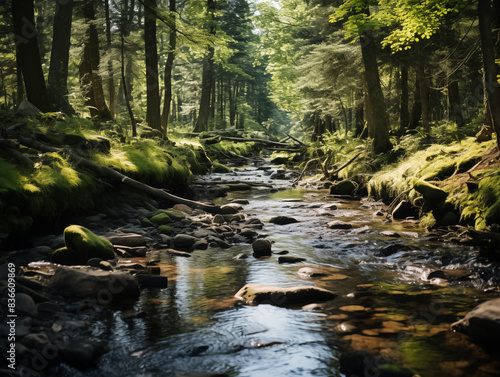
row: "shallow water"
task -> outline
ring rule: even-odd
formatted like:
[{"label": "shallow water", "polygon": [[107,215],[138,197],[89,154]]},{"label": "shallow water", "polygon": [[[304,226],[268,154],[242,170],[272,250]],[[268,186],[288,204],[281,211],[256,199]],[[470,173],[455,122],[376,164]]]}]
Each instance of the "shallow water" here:
[{"label": "shallow water", "polygon": [[[277,255],[261,260],[251,257],[251,244],[237,245],[225,250],[217,248],[194,252],[191,258],[162,256],[162,273],[169,277],[169,287],[163,290],[144,290],[134,309],[147,311],[147,317],[124,321],[119,310],[112,316],[94,321],[92,328],[93,338],[107,341],[110,351],[103,355],[98,368],[82,372],[63,365],[53,369],[54,376],[172,376],[194,372],[218,372],[241,377],[298,376],[341,376],[339,360],[342,353],[360,350],[382,355],[382,359],[415,370],[420,376],[500,376],[500,364],[495,353],[485,351],[461,334],[450,332],[450,325],[482,301],[499,295],[483,291],[491,283],[484,276],[491,268],[476,262],[476,250],[427,241],[423,230],[411,222],[384,223],[384,218],[375,215],[377,207],[370,203],[331,198],[324,191],[293,189],[274,192],[265,189],[230,193],[221,203],[237,198],[247,198],[251,203],[245,206],[245,214],[262,220],[266,225],[260,232],[273,241],[273,251],[289,250],[289,255],[306,258],[306,262],[289,265],[279,264]],[[339,297],[324,304],[320,312],[276,307],[270,305],[246,306],[236,300],[233,295],[248,282],[283,286],[314,285],[337,292]],[[452,282],[423,280],[433,269],[467,269],[473,274],[471,279]],[[304,266],[327,266],[333,274],[322,278],[309,278],[297,275],[297,271]],[[411,247],[387,257],[374,257],[376,250],[393,243],[400,243]],[[267,223],[275,215],[290,215],[301,222],[282,226]],[[344,220],[354,225],[350,230],[330,230],[325,224],[332,220]],[[262,172],[249,168],[239,175],[252,179]],[[396,231],[400,238],[381,235],[380,231]],[[249,259],[237,260],[233,257],[242,252],[249,255]],[[364,375],[372,376],[373,370],[367,368]],[[337,210],[324,207],[336,204]]]}]

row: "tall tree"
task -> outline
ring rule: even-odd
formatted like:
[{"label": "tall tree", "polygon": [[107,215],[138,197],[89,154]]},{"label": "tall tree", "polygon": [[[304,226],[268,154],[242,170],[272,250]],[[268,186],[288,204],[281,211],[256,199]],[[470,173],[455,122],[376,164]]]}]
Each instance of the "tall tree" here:
[{"label": "tall tree", "polygon": [[100,119],[112,119],[111,112],[106,104],[102,84],[102,79],[99,73],[100,56],[99,49],[99,43],[94,6],[94,0],[85,0],[83,6],[83,15],[87,25],[87,29],[84,44],[83,53],[79,67],[80,83],[85,99],[85,104],[89,109],[91,116]]},{"label": "tall tree", "polygon": [[165,65],[164,82],[165,91],[163,109],[161,122],[161,126],[165,135],[167,134],[171,104],[172,104],[172,74],[176,50],[177,35],[176,34],[176,0],[169,0],[169,9],[172,24],[169,33],[169,49]]},{"label": "tall tree", "polygon": [[28,100],[42,111],[47,112],[52,109],[49,99],[43,73],[34,19],[34,11],[33,0],[12,0],[13,25],[15,41],[17,49],[16,53],[19,60],[19,66],[22,72]]},{"label": "tall tree", "polygon": [[156,37],[156,0],[144,0],[145,8],[144,36],[145,44],[146,83],[147,106],[146,115],[146,121],[150,127],[157,129],[161,129],[160,104],[158,72],[158,57]]},{"label": "tall tree", "polygon": [[[107,82],[109,97],[109,107],[112,117],[114,117],[116,112],[116,90],[114,80],[114,73],[113,60],[108,58],[108,82]],[[111,21],[109,0],[105,0],[105,9],[106,31],[106,46],[109,54],[112,49],[112,44]]]},{"label": "tall tree", "polygon": [[[208,130],[208,122],[211,111],[210,112],[211,99],[214,76],[214,46],[210,43],[207,53],[204,58],[202,75],[201,94],[198,116],[194,130],[194,132],[203,132]],[[210,34],[215,35],[216,31],[215,24],[215,20],[216,0],[207,0],[207,10]]]},{"label": "tall tree", "polygon": [[485,78],[485,85],[489,102],[489,105],[493,127],[497,135],[497,143],[500,148],[500,118],[500,86],[497,77],[498,73],[495,63],[495,45],[491,25],[491,0],[478,0],[478,13],[483,63]]},{"label": "tall tree", "polygon": [[63,112],[72,116],[75,112],[68,100],[68,89],[67,85],[69,56],[71,33],[73,6],[73,0],[57,0],[54,21],[52,46],[48,79],[48,92],[50,100],[54,106]]},{"label": "tall tree", "polygon": [[[377,55],[376,42],[373,33],[366,28],[361,28],[360,33],[360,38],[361,48],[365,72],[365,79],[367,84],[368,100],[370,105],[370,109],[372,113],[373,127],[369,127],[368,132],[370,137],[373,138],[373,145],[375,153],[384,153],[392,149],[392,145],[389,139],[389,119],[386,108],[384,97],[381,86],[377,60]],[[366,6],[365,11],[368,15],[368,9]]]}]

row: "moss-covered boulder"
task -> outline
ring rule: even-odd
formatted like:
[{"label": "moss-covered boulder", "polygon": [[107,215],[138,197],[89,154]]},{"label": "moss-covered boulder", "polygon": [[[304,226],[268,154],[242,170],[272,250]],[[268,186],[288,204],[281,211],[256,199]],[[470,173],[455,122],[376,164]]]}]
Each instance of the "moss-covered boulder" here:
[{"label": "moss-covered boulder", "polygon": [[176,210],[172,209],[170,210],[160,210],[156,213],[163,213],[165,214],[173,220],[176,221],[178,221],[186,218],[186,214],[183,212],[179,210]]},{"label": "moss-covered boulder", "polygon": [[66,247],[56,250],[52,256],[52,262],[61,264],[70,265],[86,264],[89,259],[94,258],[99,258],[103,260],[113,259],[115,257],[114,250],[112,243],[103,237],[98,236],[88,229],[82,226],[76,225],[71,225],[64,230],[64,239]]},{"label": "moss-covered boulder", "polygon": [[170,226],[166,225],[161,225],[158,227],[158,231],[160,234],[171,235],[174,233],[172,228]]},{"label": "moss-covered boulder", "polygon": [[213,163],[212,168],[213,172],[218,173],[230,173],[232,170],[228,167],[222,164],[218,163]]},{"label": "moss-covered boulder", "polygon": [[422,195],[426,203],[430,208],[438,225],[445,226],[457,224],[459,222],[460,218],[452,204],[446,201],[448,197],[448,193],[442,189],[423,180],[418,180],[414,185],[414,189]]},{"label": "moss-covered boulder", "polygon": [[156,225],[162,225],[166,224],[171,223],[173,222],[172,218],[165,213],[164,212],[160,212],[151,217],[150,222]]},{"label": "moss-covered boulder", "polygon": [[335,184],[330,187],[330,194],[335,195],[351,195],[357,189],[357,185],[355,182],[348,180],[344,180]]}]

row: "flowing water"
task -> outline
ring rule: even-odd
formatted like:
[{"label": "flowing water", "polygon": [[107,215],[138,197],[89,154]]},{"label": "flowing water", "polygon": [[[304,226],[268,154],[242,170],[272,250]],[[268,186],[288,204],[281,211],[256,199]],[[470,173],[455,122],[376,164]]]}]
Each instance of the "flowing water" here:
[{"label": "flowing water", "polygon": [[[58,366],[53,372],[61,376],[174,376],[197,372],[217,372],[239,377],[340,376],[340,355],[356,351],[365,351],[382,356],[377,359],[380,363],[391,362],[414,370],[423,377],[446,376],[500,376],[499,356],[472,343],[467,336],[450,331],[450,325],[480,302],[499,295],[484,289],[495,283],[492,266],[477,261],[477,252],[473,249],[434,242],[413,222],[384,223],[385,218],[375,215],[377,203],[330,198],[324,190],[289,189],[273,192],[267,189],[231,193],[219,203],[224,203],[236,198],[250,200],[244,211],[246,216],[258,217],[266,224],[260,232],[273,242],[273,252],[288,250],[289,255],[306,258],[306,262],[295,264],[279,264],[277,254],[265,260],[253,258],[250,244],[240,244],[225,250],[217,248],[193,252],[192,257],[162,256],[162,273],[169,277],[169,287],[162,290],[150,289],[143,292],[134,309],[146,311],[147,317],[122,321],[119,310],[92,323],[93,338],[107,341],[110,350],[103,355],[98,368],[82,372],[66,366]],[[235,299],[234,294],[248,282],[284,286],[313,285],[335,291],[339,297],[311,310],[277,307],[269,305],[247,306]],[[321,266],[331,273],[324,277],[310,278],[296,274],[303,266]],[[450,281],[442,279],[425,280],[429,272],[436,269],[455,270],[457,279]],[[409,246],[387,257],[378,257],[377,251],[391,243]],[[301,222],[285,225],[272,225],[267,220],[276,215],[292,216]],[[354,228],[346,230],[329,229],[326,224],[334,219],[351,222]],[[262,171],[246,167],[234,179],[255,179]],[[372,367],[366,366],[365,376],[377,376]],[[248,259],[233,259],[239,253],[249,254]],[[466,269],[470,277],[459,279]],[[392,236],[384,231],[398,232]]]}]

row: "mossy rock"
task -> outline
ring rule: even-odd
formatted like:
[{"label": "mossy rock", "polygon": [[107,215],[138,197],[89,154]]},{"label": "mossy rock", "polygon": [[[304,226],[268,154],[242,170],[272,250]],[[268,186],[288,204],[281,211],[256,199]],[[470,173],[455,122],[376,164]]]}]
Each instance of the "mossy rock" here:
[{"label": "mossy rock", "polygon": [[357,189],[357,185],[355,182],[348,180],[344,180],[337,183],[330,187],[330,194],[335,195],[350,195]]},{"label": "mossy rock", "polygon": [[440,188],[422,180],[418,180],[414,185],[414,189],[419,192],[427,203],[432,209],[436,209],[442,206],[448,197],[448,193]]},{"label": "mossy rock", "polygon": [[232,170],[228,167],[222,164],[218,163],[213,163],[213,172],[218,173],[230,173]]},{"label": "mossy rock", "polygon": [[166,214],[168,216],[173,220],[176,221],[181,220],[186,218],[186,214],[183,212],[179,210],[161,210],[161,212]]},{"label": "mossy rock", "polygon": [[64,230],[64,239],[67,249],[69,249],[68,253],[74,252],[76,255],[77,264],[86,264],[87,261],[92,258],[99,258],[103,260],[113,259],[115,257],[113,245],[106,239],[96,235],[87,228],[77,225],[71,225]]},{"label": "mossy rock", "polygon": [[173,222],[172,218],[165,213],[161,212],[156,214],[150,219],[151,224],[152,223],[158,225],[162,225],[166,224],[171,223]]},{"label": "mossy rock", "polygon": [[141,222],[141,226],[144,227],[150,227],[154,226],[153,222],[149,219],[146,217],[145,217],[140,220]]},{"label": "mossy rock", "polygon": [[80,264],[79,258],[78,257],[78,253],[73,250],[66,247],[63,247],[58,249],[53,252],[51,258],[51,262],[63,265],[76,265]]},{"label": "mossy rock", "polygon": [[159,233],[168,235],[172,235],[173,234],[173,230],[170,226],[166,225],[160,225],[158,228]]}]

